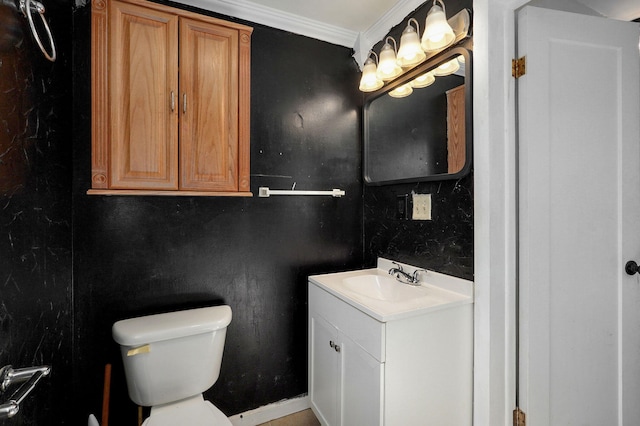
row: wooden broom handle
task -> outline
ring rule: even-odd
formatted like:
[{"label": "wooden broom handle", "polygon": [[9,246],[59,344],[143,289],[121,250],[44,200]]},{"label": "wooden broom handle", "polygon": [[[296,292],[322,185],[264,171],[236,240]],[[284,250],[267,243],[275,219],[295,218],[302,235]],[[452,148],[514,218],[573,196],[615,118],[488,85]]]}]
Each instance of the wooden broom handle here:
[{"label": "wooden broom handle", "polygon": [[103,396],[102,413],[102,417],[101,426],[108,426],[109,408],[110,397],[111,375],[111,364],[105,364],[104,379]]}]

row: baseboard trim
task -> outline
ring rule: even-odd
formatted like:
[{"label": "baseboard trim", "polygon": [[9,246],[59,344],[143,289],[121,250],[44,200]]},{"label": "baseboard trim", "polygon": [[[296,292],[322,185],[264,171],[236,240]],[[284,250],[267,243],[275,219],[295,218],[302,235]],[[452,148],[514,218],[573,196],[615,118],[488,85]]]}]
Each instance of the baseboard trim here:
[{"label": "baseboard trim", "polygon": [[298,397],[280,401],[229,417],[229,419],[234,426],[254,426],[310,408],[309,396],[306,393]]}]

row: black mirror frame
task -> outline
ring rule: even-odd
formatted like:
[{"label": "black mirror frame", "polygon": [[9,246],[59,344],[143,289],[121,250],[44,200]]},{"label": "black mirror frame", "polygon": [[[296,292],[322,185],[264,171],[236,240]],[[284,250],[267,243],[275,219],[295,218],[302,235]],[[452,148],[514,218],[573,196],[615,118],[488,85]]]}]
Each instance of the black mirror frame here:
[{"label": "black mirror frame", "polygon": [[[473,139],[473,86],[472,82],[473,78],[471,39],[466,39],[455,46],[435,55],[416,67],[406,72],[379,90],[365,95],[363,111],[363,178],[366,185],[375,186],[404,183],[457,179],[467,175],[471,171]],[[459,55],[463,56],[465,60],[465,74],[464,78],[465,90],[465,164],[459,172],[453,173],[443,173],[417,177],[412,177],[381,181],[375,181],[371,179],[367,164],[368,154],[367,143],[369,139],[368,122],[368,110],[372,101],[387,94],[391,90],[412,80],[416,77]]]}]

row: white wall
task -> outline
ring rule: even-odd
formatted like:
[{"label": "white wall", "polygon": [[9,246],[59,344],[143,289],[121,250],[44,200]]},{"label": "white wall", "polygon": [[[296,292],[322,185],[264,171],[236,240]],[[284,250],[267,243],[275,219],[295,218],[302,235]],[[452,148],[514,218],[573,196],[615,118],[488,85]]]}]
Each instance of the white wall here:
[{"label": "white wall", "polygon": [[531,0],[526,4],[542,8],[558,10],[586,15],[599,16],[603,16],[592,9],[578,2],[570,0]]}]

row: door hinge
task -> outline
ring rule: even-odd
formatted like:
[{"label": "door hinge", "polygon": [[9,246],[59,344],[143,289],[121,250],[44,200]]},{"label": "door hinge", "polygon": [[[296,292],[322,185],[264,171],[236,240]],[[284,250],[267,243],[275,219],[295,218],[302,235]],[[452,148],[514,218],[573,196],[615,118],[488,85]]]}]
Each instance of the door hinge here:
[{"label": "door hinge", "polygon": [[512,59],[512,76],[517,79],[518,78],[526,74],[526,60],[524,56],[516,59]]},{"label": "door hinge", "polygon": [[513,426],[526,426],[526,422],[525,413],[518,407],[515,408],[513,412]]}]

